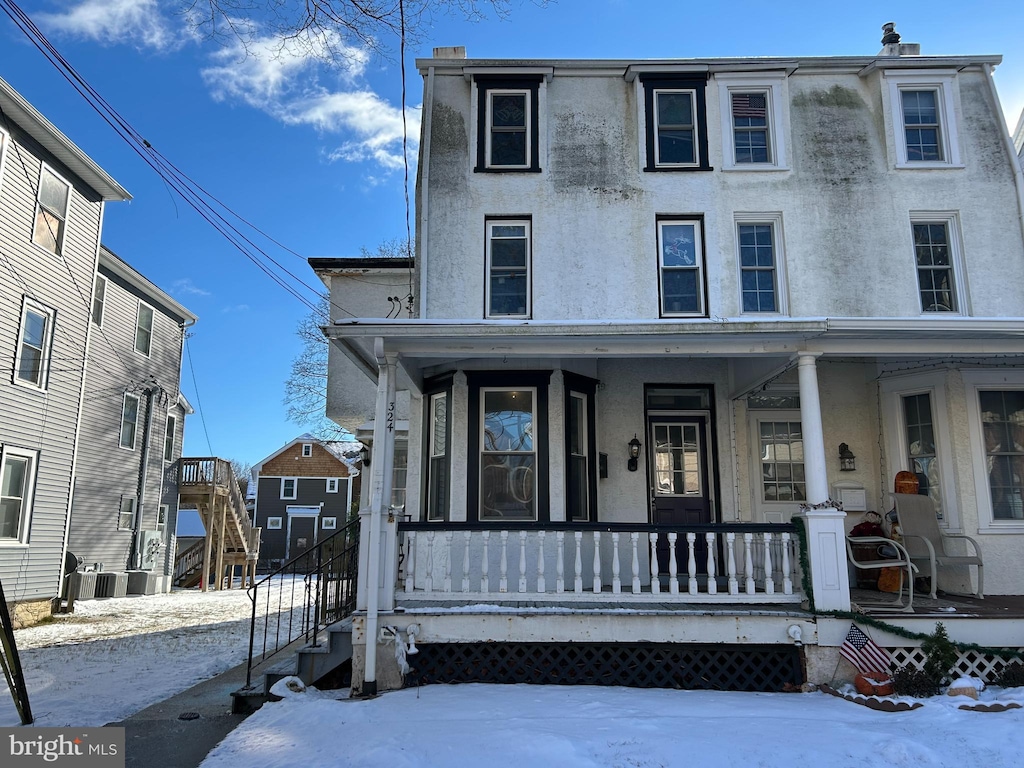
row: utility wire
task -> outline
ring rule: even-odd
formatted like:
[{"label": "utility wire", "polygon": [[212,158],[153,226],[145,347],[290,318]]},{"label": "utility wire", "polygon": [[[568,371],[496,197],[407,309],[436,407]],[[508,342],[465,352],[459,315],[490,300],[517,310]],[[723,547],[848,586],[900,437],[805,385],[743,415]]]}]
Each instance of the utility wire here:
[{"label": "utility wire", "polygon": [[197,382],[191,354],[190,346],[188,343],[189,336],[185,334],[185,347],[191,373],[196,400],[196,404],[197,408],[203,428],[207,443],[209,455],[215,455],[212,447],[202,406]]},{"label": "utility wire", "polygon": [[[160,153],[85,80],[52,44],[23,10],[11,0],[0,0],[0,7],[35,46],[101,117],[143,160],[168,185],[175,191],[209,224],[258,268],[280,287],[317,315],[321,314],[316,302],[301,292],[304,288],[319,300],[322,291],[311,286],[274,259],[229,221],[217,208],[223,210],[279,247],[283,246],[211,195],[176,167]],[[355,315],[337,304],[331,304],[335,309],[354,317]],[[293,250],[284,249],[297,256]],[[295,287],[289,280],[302,287]]]}]

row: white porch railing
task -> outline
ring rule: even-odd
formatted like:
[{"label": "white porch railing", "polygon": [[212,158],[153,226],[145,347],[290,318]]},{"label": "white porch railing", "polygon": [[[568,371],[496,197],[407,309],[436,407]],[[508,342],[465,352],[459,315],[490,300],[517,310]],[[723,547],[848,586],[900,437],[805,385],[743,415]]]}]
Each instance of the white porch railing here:
[{"label": "white porch railing", "polygon": [[455,524],[399,523],[401,558],[396,588],[398,600],[449,600],[495,602],[522,601],[573,602],[800,603],[796,528],[787,524],[730,524],[691,526],[567,523],[537,524]]}]

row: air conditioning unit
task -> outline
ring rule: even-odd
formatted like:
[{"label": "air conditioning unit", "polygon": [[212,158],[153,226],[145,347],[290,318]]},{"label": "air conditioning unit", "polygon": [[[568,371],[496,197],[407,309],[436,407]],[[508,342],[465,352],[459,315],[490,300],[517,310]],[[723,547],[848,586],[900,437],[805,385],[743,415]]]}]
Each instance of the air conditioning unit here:
[{"label": "air conditioning unit", "polygon": [[66,598],[70,607],[76,600],[86,600],[95,598],[96,584],[96,572],[85,572],[75,571],[68,575],[68,581]]},{"label": "air conditioning unit", "polygon": [[142,530],[141,555],[141,569],[146,570],[158,570],[162,572],[162,558],[164,546],[162,531],[156,530]]},{"label": "air conditioning unit", "polygon": [[128,574],[124,572],[100,572],[96,574],[96,589],[95,596],[98,598],[104,597],[108,598],[123,597],[127,596]]},{"label": "air conditioning unit", "polygon": [[127,572],[128,578],[127,593],[130,595],[152,595],[157,593],[161,575],[150,571],[135,570]]}]

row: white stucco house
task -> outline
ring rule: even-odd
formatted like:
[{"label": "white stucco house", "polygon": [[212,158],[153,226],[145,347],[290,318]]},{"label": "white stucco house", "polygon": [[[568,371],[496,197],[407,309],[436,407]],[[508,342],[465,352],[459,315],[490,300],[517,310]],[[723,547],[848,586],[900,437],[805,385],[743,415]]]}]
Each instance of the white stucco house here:
[{"label": "white stucco house", "polygon": [[[753,688],[832,678],[852,605],[844,535],[868,510],[889,511],[895,473],[912,470],[936,506],[943,530],[973,536],[984,553],[986,602],[1024,593],[1020,561],[1024,546],[1024,399],[1024,183],[992,78],[1000,56],[927,56],[888,30],[880,54],[865,56],[644,60],[500,60],[467,58],[462,48],[441,49],[417,63],[424,80],[413,271],[392,273],[414,296],[412,312],[389,313],[381,285],[378,312],[333,314],[331,380],[336,420],[374,419],[354,639],[354,687],[365,693],[402,684],[389,643],[411,631],[419,648],[410,679],[540,681]],[[999,620],[984,616],[978,602],[943,613],[935,602],[887,620],[911,632],[930,632],[939,616],[956,641],[1021,646],[1024,624],[1008,609]],[[373,289],[323,260],[316,266],[336,306],[349,311]],[[404,505],[391,504],[397,421],[408,421]],[[949,593],[974,591],[976,569],[941,571],[938,585]],[[342,413],[340,392],[376,394],[374,413]],[[917,642],[876,629],[875,640],[908,660]]]}]

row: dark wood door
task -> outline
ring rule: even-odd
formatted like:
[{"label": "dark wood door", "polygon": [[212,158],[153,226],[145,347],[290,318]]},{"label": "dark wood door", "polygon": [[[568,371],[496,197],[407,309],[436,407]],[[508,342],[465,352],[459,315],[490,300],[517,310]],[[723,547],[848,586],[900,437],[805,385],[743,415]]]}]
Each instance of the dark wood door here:
[{"label": "dark wood door", "polygon": [[285,559],[291,559],[300,555],[315,545],[318,519],[317,517],[305,515],[293,515],[289,517],[288,548]]},{"label": "dark wood door", "polygon": [[[701,415],[671,416],[651,416],[648,420],[648,464],[651,476],[652,523],[683,526],[708,524],[712,522],[712,513],[709,466],[708,417]],[[703,535],[698,535],[694,546],[699,572],[706,573],[707,546]],[[658,548],[659,571],[666,575],[669,570],[669,546],[665,536],[660,536]],[[677,566],[681,577],[686,575],[687,547],[685,536],[680,536],[676,544]]]}]

